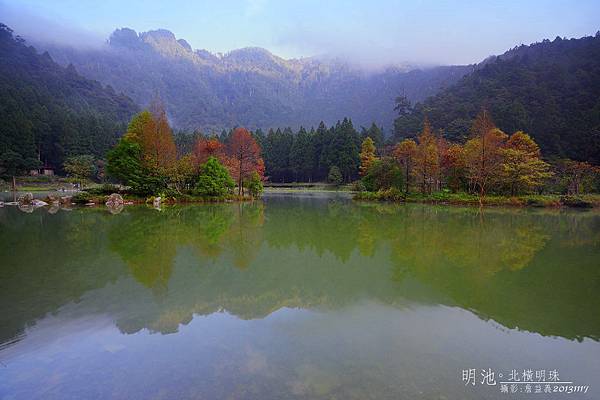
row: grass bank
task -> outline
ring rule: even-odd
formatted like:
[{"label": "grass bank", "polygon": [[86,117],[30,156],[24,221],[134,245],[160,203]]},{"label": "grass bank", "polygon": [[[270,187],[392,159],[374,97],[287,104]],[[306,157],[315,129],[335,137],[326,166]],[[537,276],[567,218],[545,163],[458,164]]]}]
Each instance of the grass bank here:
[{"label": "grass bank", "polygon": [[562,207],[579,208],[591,208],[600,207],[600,194],[588,194],[576,196],[568,196],[555,194],[510,196],[494,195],[485,196],[480,200],[478,196],[467,193],[460,193],[438,192],[430,194],[411,193],[405,194],[397,190],[392,189],[375,192],[360,192],[355,194],[353,198],[360,201],[383,201],[404,202],[461,205],[467,205],[504,206],[527,207],[539,207],[558,208]]}]

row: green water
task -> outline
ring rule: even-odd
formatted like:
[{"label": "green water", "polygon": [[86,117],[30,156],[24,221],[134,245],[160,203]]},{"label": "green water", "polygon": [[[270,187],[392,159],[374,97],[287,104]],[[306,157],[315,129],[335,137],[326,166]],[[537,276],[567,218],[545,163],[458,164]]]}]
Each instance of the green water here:
[{"label": "green water", "polygon": [[[134,205],[113,216],[106,208],[62,210],[42,208],[26,214],[13,206],[0,208],[0,399],[393,399],[600,398],[600,213],[550,210],[489,209],[481,213],[478,209],[421,205],[357,204],[340,195],[307,195],[270,195],[260,203],[182,206],[158,210]],[[525,384],[514,385],[518,393],[502,393],[500,381],[506,381],[511,370],[558,370],[561,380],[589,386],[587,394],[524,394]],[[497,386],[481,384],[481,369],[493,369]],[[464,385],[462,372],[476,368],[477,385]]]}]

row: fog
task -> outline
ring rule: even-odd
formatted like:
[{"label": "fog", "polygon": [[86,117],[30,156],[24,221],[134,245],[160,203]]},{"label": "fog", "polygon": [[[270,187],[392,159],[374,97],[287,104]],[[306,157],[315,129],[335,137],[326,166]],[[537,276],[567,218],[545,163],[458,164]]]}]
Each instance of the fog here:
[{"label": "fog", "polygon": [[17,3],[0,0],[0,21],[8,25],[19,35],[33,42],[56,42],[78,47],[102,45],[115,28],[129,27],[139,32],[161,28],[169,29],[179,38],[185,39],[194,48],[223,53],[242,47],[253,46],[263,47],[284,58],[295,58],[317,56],[337,57],[362,67],[377,68],[394,64],[428,65],[476,63],[493,54],[500,54],[516,45],[530,43],[557,36],[578,37],[595,33],[598,27],[594,17],[600,14],[600,5],[595,1],[583,0],[576,5],[543,0],[524,3],[511,0],[501,2],[443,1],[402,1],[382,0],[369,2],[348,0],[316,1],[233,0],[225,2],[189,2],[178,0],[166,2],[147,0],[90,2],[23,0]]},{"label": "fog", "polygon": [[30,43],[42,42],[46,43],[59,44],[81,48],[99,47],[106,43],[106,39],[102,35],[85,29],[81,27],[73,26],[69,21],[51,20],[42,16],[38,15],[32,10],[26,7],[20,7],[10,6],[0,1],[0,22],[10,27],[14,32],[14,34],[20,36],[25,39]]}]

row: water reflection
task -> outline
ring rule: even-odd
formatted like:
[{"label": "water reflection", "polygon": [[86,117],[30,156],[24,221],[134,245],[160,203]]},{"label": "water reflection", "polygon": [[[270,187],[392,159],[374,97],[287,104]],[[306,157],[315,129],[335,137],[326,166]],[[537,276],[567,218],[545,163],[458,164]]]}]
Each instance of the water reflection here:
[{"label": "water reflection", "polygon": [[79,314],[98,312],[111,314],[122,332],[134,333],[144,328],[163,333],[177,332],[179,325],[189,323],[195,314],[208,315],[223,309],[243,319],[261,318],[283,307],[323,310],[341,309],[366,299],[401,307],[410,304],[441,304],[469,309],[485,320],[491,319],[508,328],[516,328],[545,335],[580,340],[585,337],[598,340],[600,333],[600,297],[596,296],[600,285],[600,218],[596,213],[491,209],[481,213],[474,209],[449,207],[354,204],[346,200],[316,199],[268,198],[266,203],[222,204],[165,208],[159,213],[147,207],[128,207],[117,216],[102,209],[78,209],[71,212],[22,214],[6,208],[0,212],[0,264],[4,266],[1,287],[2,343],[11,341],[39,319],[70,302],[77,302],[93,293],[92,299],[82,303]]}]

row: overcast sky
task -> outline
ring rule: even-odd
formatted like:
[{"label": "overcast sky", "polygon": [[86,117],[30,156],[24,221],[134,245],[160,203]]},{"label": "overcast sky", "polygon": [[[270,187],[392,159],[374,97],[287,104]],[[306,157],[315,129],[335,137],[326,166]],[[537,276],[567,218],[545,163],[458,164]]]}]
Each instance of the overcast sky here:
[{"label": "overcast sky", "polygon": [[207,49],[212,52],[225,52],[246,46],[261,46],[285,58],[330,54],[368,65],[379,65],[402,62],[442,64],[464,64],[477,62],[492,54],[499,54],[514,46],[556,37],[578,37],[594,34],[600,27],[600,0],[556,1],[534,0],[464,1],[320,0],[233,0],[201,1],[105,0],[97,1],[75,0],[0,0],[0,21],[12,27],[16,33],[28,38],[33,36],[78,44],[101,44],[115,28],[129,27],[139,32],[160,28],[171,30],[179,38],[184,38],[195,48]]}]

